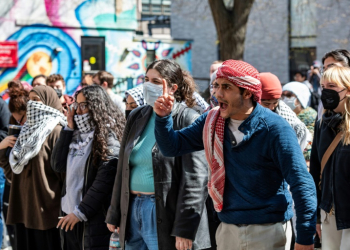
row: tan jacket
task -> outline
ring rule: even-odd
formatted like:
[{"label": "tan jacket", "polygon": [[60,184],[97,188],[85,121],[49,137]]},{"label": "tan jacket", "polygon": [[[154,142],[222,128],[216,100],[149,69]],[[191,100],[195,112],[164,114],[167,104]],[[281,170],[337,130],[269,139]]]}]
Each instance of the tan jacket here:
[{"label": "tan jacket", "polygon": [[56,141],[60,134],[62,128],[59,124],[51,133],[43,144],[41,149],[38,155],[31,159],[20,174],[13,174],[6,155],[6,149],[0,150],[0,166],[3,167],[6,177],[11,183],[7,220],[7,224],[15,224],[22,223],[27,228],[42,230],[50,229],[57,226],[60,207],[60,203],[63,177],[53,171],[50,164],[51,154]]}]

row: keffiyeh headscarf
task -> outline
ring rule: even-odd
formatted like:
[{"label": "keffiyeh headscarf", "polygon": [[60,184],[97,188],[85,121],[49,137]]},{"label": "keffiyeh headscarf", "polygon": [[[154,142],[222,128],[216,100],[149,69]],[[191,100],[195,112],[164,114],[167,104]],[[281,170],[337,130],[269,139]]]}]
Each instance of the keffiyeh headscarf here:
[{"label": "keffiyeh headscarf", "polygon": [[291,126],[294,130],[296,134],[298,141],[299,144],[302,150],[306,149],[305,148],[308,144],[308,142],[312,140],[312,137],[310,133],[305,125],[296,115],[291,109],[291,108],[286,105],[281,99],[279,103],[274,112],[285,119]]},{"label": "keffiyeh headscarf", "polygon": [[34,158],[39,152],[47,137],[58,124],[66,127],[67,123],[66,118],[60,110],[62,110],[61,104],[55,91],[51,87],[43,86],[39,86],[31,90],[38,94],[43,103],[29,101],[27,105],[27,121],[23,126],[18,138],[10,154],[10,159],[9,159],[12,170],[15,174],[20,174],[28,163],[30,159]]},{"label": "keffiyeh headscarf", "polygon": [[242,61],[234,60],[227,60],[219,67],[216,75],[216,79],[221,78],[226,79],[234,84],[238,87],[242,88],[247,89],[252,92],[255,101],[260,102],[262,92],[261,91],[261,85],[259,73],[254,67],[247,63]]},{"label": "keffiyeh headscarf", "polygon": [[134,88],[133,88],[126,91],[125,93],[125,97],[128,98],[129,95],[131,95],[135,101],[138,106],[139,107],[145,105],[146,105],[146,103],[144,99],[143,88],[143,86],[139,86]]},{"label": "keffiyeh headscarf", "polygon": [[[225,120],[220,114],[220,107],[215,107],[208,113],[203,130],[203,142],[206,156],[209,166],[208,190],[214,204],[214,208],[217,212],[221,212],[223,208],[223,199],[225,183],[225,171],[223,147]],[[237,86],[250,90],[252,92],[255,101],[260,102],[261,94],[261,85],[258,71],[251,65],[242,61],[228,60],[219,67],[216,78],[224,78],[231,82]]]},{"label": "keffiyeh headscarf", "polygon": [[[196,101],[196,105],[200,107],[202,108],[200,109],[206,110],[209,106],[208,104],[199,93],[195,92],[193,94],[193,99],[194,97]],[[184,103],[185,103],[185,101],[181,102]]]}]

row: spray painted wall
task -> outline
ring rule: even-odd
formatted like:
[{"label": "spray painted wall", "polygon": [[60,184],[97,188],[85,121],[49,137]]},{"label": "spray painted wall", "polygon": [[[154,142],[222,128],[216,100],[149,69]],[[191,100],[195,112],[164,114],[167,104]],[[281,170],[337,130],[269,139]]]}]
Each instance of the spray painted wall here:
[{"label": "spray painted wall", "polygon": [[[61,75],[65,78],[68,94],[72,94],[79,86],[82,72],[81,63],[81,36],[105,36],[106,70],[112,73],[116,79],[131,77],[134,85],[141,84],[146,67],[145,59],[147,49],[155,49],[157,59],[167,58],[174,59],[185,69],[191,72],[191,41],[156,41],[145,38],[135,38],[135,31],[137,27],[136,0],[9,0],[1,0],[0,19],[0,41],[18,41],[18,68],[0,68],[0,95],[6,91],[8,82],[13,79],[18,79],[31,83],[34,76],[41,74],[48,75],[56,73]],[[129,87],[124,83],[119,83],[114,90],[118,92],[123,92]],[[63,48],[58,52],[55,48]]]}]

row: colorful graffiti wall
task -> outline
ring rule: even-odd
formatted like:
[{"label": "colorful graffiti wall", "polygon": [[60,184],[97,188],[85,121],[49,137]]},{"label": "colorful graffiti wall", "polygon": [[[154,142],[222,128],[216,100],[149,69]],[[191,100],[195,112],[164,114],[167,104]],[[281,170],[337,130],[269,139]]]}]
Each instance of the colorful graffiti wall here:
[{"label": "colorful graffiti wall", "polygon": [[[169,41],[154,40],[135,36],[135,31],[137,27],[137,15],[136,0],[9,0],[1,0],[0,7],[0,41],[18,41],[18,66],[14,68],[0,68],[0,95],[6,91],[8,82],[13,79],[19,79],[31,84],[33,77],[39,74],[49,75],[56,73],[61,74],[65,79],[67,87],[66,92],[71,95],[79,86],[82,74],[81,51],[81,36],[105,36],[105,50],[106,70],[110,72],[115,76],[117,85],[115,91],[121,93],[132,86],[142,83],[146,65],[145,61],[147,50],[155,50],[157,59],[166,58],[174,59],[185,69],[191,72],[191,41]],[[118,79],[127,78],[133,79],[132,84],[118,83]]]}]

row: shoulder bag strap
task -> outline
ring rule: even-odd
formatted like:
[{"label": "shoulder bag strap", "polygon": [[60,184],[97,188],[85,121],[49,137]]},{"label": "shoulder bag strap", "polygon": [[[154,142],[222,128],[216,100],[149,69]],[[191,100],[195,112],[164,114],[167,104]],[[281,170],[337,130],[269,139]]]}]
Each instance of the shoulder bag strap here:
[{"label": "shoulder bag strap", "polygon": [[330,157],[341,140],[343,135],[343,133],[341,132],[339,132],[334,139],[326,151],[322,158],[321,163],[320,181],[319,186],[320,186],[322,178],[322,175],[324,168]]}]

